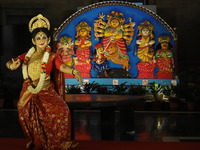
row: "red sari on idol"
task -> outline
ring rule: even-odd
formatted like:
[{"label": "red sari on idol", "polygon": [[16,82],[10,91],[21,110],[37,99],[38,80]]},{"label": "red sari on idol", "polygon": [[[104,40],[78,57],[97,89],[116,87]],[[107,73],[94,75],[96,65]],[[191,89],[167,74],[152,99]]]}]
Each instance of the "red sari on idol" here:
[{"label": "red sari on idol", "polygon": [[[71,118],[69,109],[67,105],[60,95],[56,91],[53,83],[50,79],[50,74],[52,70],[53,64],[58,70],[63,63],[60,59],[59,56],[54,53],[50,53],[50,56],[48,61],[45,82],[41,91],[36,94],[32,94],[27,88],[27,84],[24,82],[23,86],[18,104],[19,120],[28,143],[29,148],[31,144],[36,150],[58,150],[67,149],[71,146],[72,142],[70,141],[71,135]],[[23,63],[26,53],[18,57]],[[32,82],[38,82],[37,80]]]},{"label": "red sari on idol", "polygon": [[115,40],[111,40],[111,38],[109,37],[104,37],[103,40],[104,51],[107,53],[109,53],[107,49],[112,43],[116,44],[118,48],[120,51],[119,55],[123,58],[127,58],[128,59],[127,51],[125,43],[123,39],[122,38]]},{"label": "red sari on idol", "polygon": [[85,41],[91,41],[91,38],[85,37],[80,37],[75,40],[80,40],[81,42],[81,44],[77,46],[76,52],[76,56],[78,59],[78,63],[76,64],[75,62],[74,68],[75,68],[81,72],[82,79],[83,78],[91,78],[91,73],[90,75],[91,67],[92,67],[91,62],[89,63],[86,62],[87,59],[90,59],[90,48],[91,47],[87,46],[83,48],[82,45],[85,44]]}]

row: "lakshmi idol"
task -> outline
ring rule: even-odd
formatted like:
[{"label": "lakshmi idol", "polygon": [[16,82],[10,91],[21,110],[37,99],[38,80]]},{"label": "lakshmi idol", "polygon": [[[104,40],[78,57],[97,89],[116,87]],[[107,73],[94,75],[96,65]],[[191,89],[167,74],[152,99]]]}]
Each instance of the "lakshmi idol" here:
[{"label": "lakshmi idol", "polygon": [[[65,35],[59,38],[59,42],[57,44],[57,49],[56,53],[60,56],[62,61],[67,65],[71,67],[73,64],[74,66],[74,45],[71,37]],[[64,78],[74,78],[73,75],[69,74],[64,74]]]},{"label": "lakshmi idol", "polygon": [[77,145],[71,142],[71,118],[69,109],[66,103],[56,91],[50,75],[53,65],[59,70],[64,73],[73,74],[82,85],[82,79],[81,75],[79,71],[68,66],[62,62],[58,55],[52,52],[50,46],[48,46],[50,39],[49,32],[50,28],[50,24],[48,20],[40,14],[30,20],[29,25],[29,29],[32,35],[32,41],[34,46],[29,49],[29,51],[21,55],[16,58],[11,60],[6,63],[7,68],[11,70],[15,70],[20,66],[22,66],[22,70],[24,81],[18,104],[17,104],[19,116],[19,121],[27,140],[26,149],[47,150],[67,150]]},{"label": "lakshmi idol", "polygon": [[91,36],[90,34],[91,28],[86,22],[83,21],[77,25],[76,28],[76,29],[75,44],[77,46],[76,53],[76,57],[74,57],[75,64],[74,67],[75,68],[81,71],[81,76],[84,78],[91,78],[90,72],[91,70],[92,64],[91,66],[90,51],[90,46],[92,45]]}]

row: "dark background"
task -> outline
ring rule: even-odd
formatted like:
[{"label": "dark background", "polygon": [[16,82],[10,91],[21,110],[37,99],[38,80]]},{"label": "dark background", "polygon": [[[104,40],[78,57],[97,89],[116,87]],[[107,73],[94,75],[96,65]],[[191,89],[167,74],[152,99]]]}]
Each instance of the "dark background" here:
[{"label": "dark background", "polygon": [[[82,7],[95,3],[100,2],[97,0],[85,0],[83,1],[77,0],[14,0],[0,0],[0,46],[1,66],[0,75],[1,79],[10,81],[14,81],[16,83],[21,83],[23,79],[22,80],[21,68],[15,71],[11,71],[5,68],[5,64],[8,60],[21,54],[27,51],[30,47],[31,43],[31,39],[30,34],[28,30],[28,24],[31,18],[36,15],[40,13],[49,19],[51,25],[51,29],[58,28],[62,23],[66,19],[75,12]],[[156,5],[157,14],[169,24],[173,28],[177,28],[176,32],[178,36],[178,64],[177,68],[179,73],[189,68],[194,68],[200,66],[200,40],[199,42],[200,31],[199,27],[200,23],[200,12],[199,8],[200,4],[200,0],[136,0],[144,2],[147,5]],[[134,2],[134,0],[126,0],[130,2]]]}]

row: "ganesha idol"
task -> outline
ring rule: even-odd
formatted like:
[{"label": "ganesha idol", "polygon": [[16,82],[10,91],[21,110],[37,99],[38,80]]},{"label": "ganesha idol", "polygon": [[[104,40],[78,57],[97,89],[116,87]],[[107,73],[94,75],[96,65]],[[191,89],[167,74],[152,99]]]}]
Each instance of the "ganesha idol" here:
[{"label": "ganesha idol", "polygon": [[138,78],[147,78],[152,79],[150,78],[155,78],[154,76],[155,62],[154,51],[153,44],[156,42],[152,39],[154,38],[153,32],[153,28],[154,28],[152,24],[147,21],[146,21],[142,23],[138,26],[139,34],[136,36],[139,36],[139,38],[140,39],[136,40],[137,48],[137,55],[140,60],[141,61],[137,63],[138,73],[137,79]]},{"label": "ganesha idol", "polygon": [[[71,67],[72,67],[73,64],[74,66],[74,45],[71,37],[65,35],[59,38],[59,42],[57,44],[57,49],[56,53],[60,56],[61,60],[67,65]],[[74,76],[73,75],[64,73],[64,78],[74,78]]]},{"label": "ganesha idol", "polygon": [[122,65],[123,69],[127,71],[128,71],[130,67],[129,62],[129,58],[127,54],[127,51],[126,44],[129,45],[133,37],[134,31],[133,26],[134,28],[135,23],[131,21],[131,18],[129,18],[129,24],[125,24],[125,19],[122,13],[115,11],[113,11],[107,15],[107,21],[103,21],[105,16],[103,13],[99,15],[99,19],[95,21],[94,26],[95,36],[97,41],[99,39],[97,38],[102,38],[102,42],[104,50],[104,56],[108,59],[106,60],[111,60],[113,63]]},{"label": "ganesha idol", "polygon": [[77,25],[76,28],[75,45],[77,46],[76,51],[76,57],[74,57],[74,61],[75,63],[74,68],[78,69],[81,73],[82,78],[91,78],[91,74],[90,73],[92,65],[91,66],[90,53],[90,46],[92,45],[91,36],[90,34],[91,28],[86,22],[83,21]]},{"label": "ganesha idol", "polygon": [[171,39],[171,37],[166,35],[162,36],[159,36],[158,40],[159,44],[158,43],[157,49],[158,49],[156,53],[156,65],[159,69],[157,73],[157,78],[160,79],[172,79],[173,77],[173,70],[174,66],[173,59],[173,54],[171,49],[172,47],[170,43]]}]

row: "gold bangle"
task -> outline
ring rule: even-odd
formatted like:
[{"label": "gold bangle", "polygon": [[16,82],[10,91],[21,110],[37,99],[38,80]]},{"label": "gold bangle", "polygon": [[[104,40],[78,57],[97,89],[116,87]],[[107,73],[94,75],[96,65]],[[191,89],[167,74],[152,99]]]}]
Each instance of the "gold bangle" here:
[{"label": "gold bangle", "polygon": [[12,70],[10,66],[13,64],[11,63],[10,62],[9,69]]},{"label": "gold bangle", "polygon": [[75,75],[73,71],[76,69],[74,67],[72,70],[72,75]]},{"label": "gold bangle", "polygon": [[74,68],[72,71],[72,75],[75,75],[80,71]]}]

